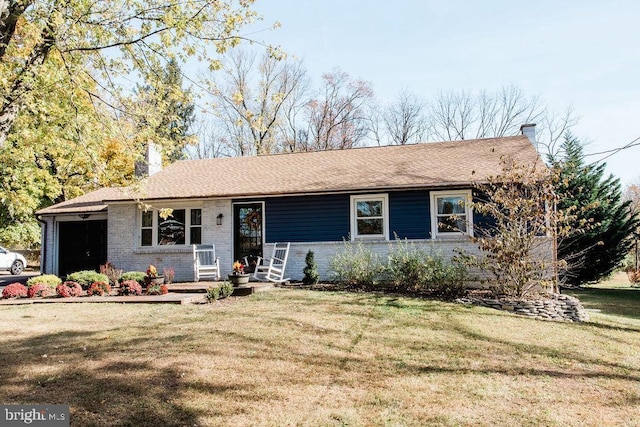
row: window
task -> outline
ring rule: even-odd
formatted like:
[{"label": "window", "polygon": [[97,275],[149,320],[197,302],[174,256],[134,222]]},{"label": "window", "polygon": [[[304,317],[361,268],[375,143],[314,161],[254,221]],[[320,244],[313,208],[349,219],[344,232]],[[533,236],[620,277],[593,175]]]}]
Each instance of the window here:
[{"label": "window", "polygon": [[142,223],[141,234],[141,246],[152,246],[153,242],[153,211],[142,211],[142,218],[141,225]]},{"label": "window", "polygon": [[472,220],[473,216],[468,201],[471,200],[471,190],[461,190],[448,192],[441,191],[431,193],[431,204],[432,238],[451,236],[472,235],[473,227]]},{"label": "window", "polygon": [[202,244],[202,213],[201,209],[191,209],[190,232],[190,244]]},{"label": "window", "polygon": [[[153,246],[155,241],[156,246],[195,244],[201,244],[202,236],[202,209],[174,209],[169,217],[165,218],[161,217],[159,212],[155,211],[147,211],[141,213],[141,246]],[[185,241],[188,234],[189,242]]]},{"label": "window", "polygon": [[164,219],[160,216],[160,213],[157,214],[158,225],[157,242],[158,245],[185,245],[185,230],[186,226],[185,221],[185,209],[174,209],[171,215]]},{"label": "window", "polygon": [[367,195],[363,196],[351,196],[351,231],[352,239],[387,239],[388,221],[388,203],[386,195]]}]

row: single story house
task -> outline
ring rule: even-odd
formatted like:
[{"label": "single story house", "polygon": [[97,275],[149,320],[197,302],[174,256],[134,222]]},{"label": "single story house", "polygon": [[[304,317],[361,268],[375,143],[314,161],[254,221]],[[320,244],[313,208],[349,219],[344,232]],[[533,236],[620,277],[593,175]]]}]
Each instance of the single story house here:
[{"label": "single story house", "polygon": [[[149,157],[149,176],[138,186],[123,188],[104,188],[41,210],[36,213],[42,224],[42,272],[63,276],[82,269],[95,269],[107,260],[123,270],[144,271],[149,264],[175,269],[175,281],[193,281],[192,244],[215,244],[223,277],[230,272],[234,261],[270,254],[269,245],[276,242],[291,242],[285,277],[301,280],[307,251],[313,250],[321,278],[327,280],[329,263],[333,254],[342,249],[345,240],[360,241],[379,253],[386,253],[396,237],[435,247],[446,255],[457,247],[476,248],[467,236],[474,231],[470,225],[479,219],[466,202],[473,196],[474,184],[502,172],[501,156],[510,156],[517,164],[531,164],[541,161],[531,139],[524,132],[534,130],[523,126],[523,135],[474,140],[243,157],[177,161],[161,169],[158,155]],[[159,210],[173,208],[172,216],[163,219]],[[460,229],[445,226],[452,220]]]}]

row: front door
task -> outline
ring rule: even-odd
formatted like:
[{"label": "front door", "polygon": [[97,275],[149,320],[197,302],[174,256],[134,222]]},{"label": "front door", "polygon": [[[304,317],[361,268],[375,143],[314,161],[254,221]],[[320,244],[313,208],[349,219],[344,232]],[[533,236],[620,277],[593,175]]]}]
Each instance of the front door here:
[{"label": "front door", "polygon": [[249,264],[246,271],[253,272],[257,258],[263,256],[263,203],[248,203],[246,204],[234,204],[234,260],[244,261],[245,256]]}]

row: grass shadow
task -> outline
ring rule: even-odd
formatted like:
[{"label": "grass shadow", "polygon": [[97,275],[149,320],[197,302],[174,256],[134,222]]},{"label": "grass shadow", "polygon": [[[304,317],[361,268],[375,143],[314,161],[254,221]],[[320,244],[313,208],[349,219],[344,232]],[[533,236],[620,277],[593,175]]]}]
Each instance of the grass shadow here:
[{"label": "grass shadow", "polygon": [[[194,425],[198,423],[198,413],[174,402],[171,397],[181,386],[181,371],[174,367],[157,368],[141,361],[119,362],[111,364],[103,364],[109,353],[121,354],[124,349],[105,345],[91,345],[97,341],[104,341],[104,331],[93,332],[65,331],[51,334],[43,334],[27,338],[17,338],[5,340],[0,351],[0,363],[3,367],[3,381],[0,387],[0,401],[6,404],[60,404],[69,405],[72,425],[123,425],[127,426]],[[140,346],[144,344],[141,340],[136,340]]]},{"label": "grass shadow", "polygon": [[[555,370],[544,368],[525,368],[521,374],[563,377],[577,377],[617,379],[634,382],[640,382],[640,374],[633,367],[620,363],[609,362],[591,357],[579,352],[572,352],[565,349],[558,349],[531,342],[524,344],[497,338],[489,334],[485,334],[459,322],[454,321],[449,324],[450,328],[468,339],[483,342],[490,342],[504,347],[506,352],[513,352],[539,356],[548,359],[573,363],[578,362],[584,365],[590,365],[596,367],[604,368],[605,370],[580,373]],[[606,370],[623,372],[624,375],[605,371]],[[498,370],[494,372],[509,372]],[[538,321],[531,319],[534,323]]]}]

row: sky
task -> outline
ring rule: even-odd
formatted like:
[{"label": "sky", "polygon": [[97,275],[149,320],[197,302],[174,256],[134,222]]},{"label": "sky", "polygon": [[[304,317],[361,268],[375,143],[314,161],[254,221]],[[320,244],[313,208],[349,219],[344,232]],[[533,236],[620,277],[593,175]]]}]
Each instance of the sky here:
[{"label": "sky", "polygon": [[[625,146],[640,136],[640,35],[639,31],[640,1],[598,0],[533,1],[505,0],[395,0],[256,0],[255,9],[265,18],[246,32],[251,37],[269,44],[281,45],[286,52],[302,60],[314,84],[318,84],[323,73],[339,68],[354,77],[371,82],[380,104],[393,101],[403,88],[428,100],[441,92],[464,90],[473,92],[492,91],[511,85],[519,87],[528,96],[540,96],[551,111],[560,114],[572,107],[580,122],[572,128],[574,135],[588,144],[585,149],[587,155]],[[624,185],[640,181],[640,144],[606,158],[607,172],[619,177]],[[587,156],[589,162],[602,159],[605,155]],[[276,20],[282,25],[279,29],[269,29]]]}]

